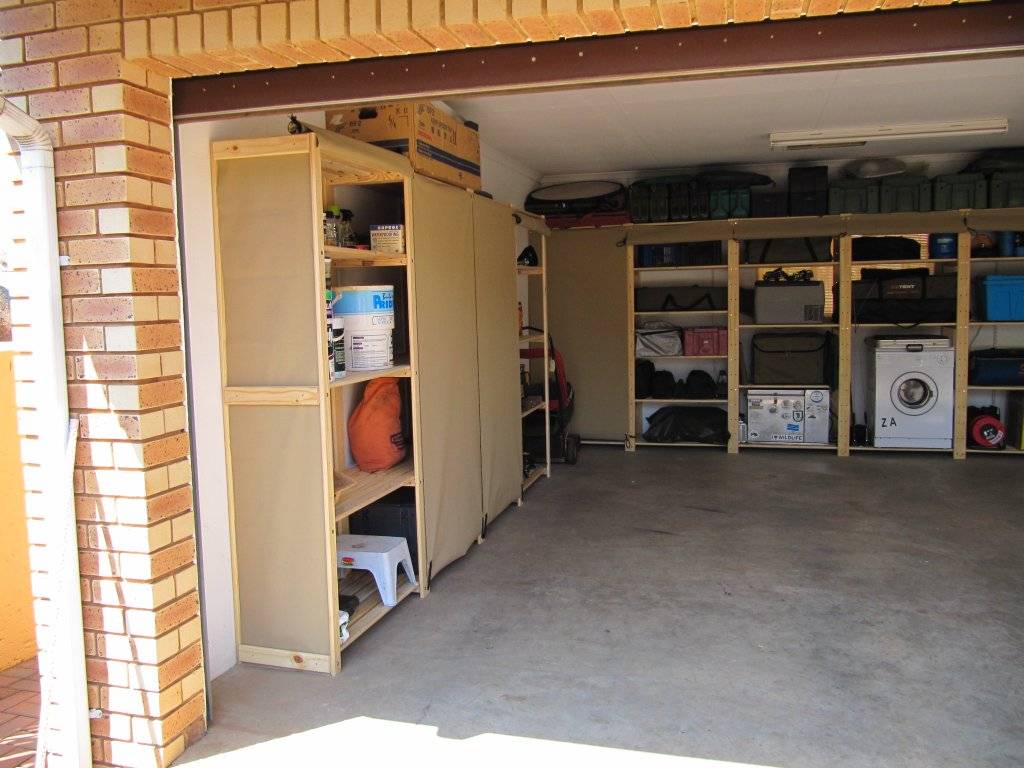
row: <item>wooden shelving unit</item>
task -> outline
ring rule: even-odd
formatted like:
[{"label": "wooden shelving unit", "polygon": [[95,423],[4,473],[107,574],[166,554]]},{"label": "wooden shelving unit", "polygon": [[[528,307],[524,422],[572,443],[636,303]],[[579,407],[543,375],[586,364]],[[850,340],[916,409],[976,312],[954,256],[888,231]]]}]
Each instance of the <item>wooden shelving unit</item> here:
[{"label": "wooden shelving unit", "polygon": [[[729,388],[726,403],[731,437],[728,447],[730,454],[742,448],[793,448],[834,452],[843,457],[855,452],[916,452],[948,454],[960,460],[969,454],[1024,455],[1024,450],[993,451],[967,448],[966,410],[970,396],[993,394],[1001,396],[1024,391],[1024,387],[992,387],[967,385],[968,354],[979,333],[1019,332],[1024,322],[994,322],[971,319],[972,274],[985,267],[1004,275],[1003,266],[1019,274],[1024,257],[970,257],[970,233],[976,230],[1024,230],[1024,208],[889,214],[847,214],[823,216],[643,224],[627,226],[627,351],[629,432],[625,442],[628,451],[639,445],[675,445],[643,442],[638,414],[641,405],[697,402],[680,400],[636,400],[634,389],[634,325],[643,318],[660,319],[682,325],[684,318],[693,319],[692,324],[716,325],[715,317],[726,317],[729,343],[726,367]],[[953,334],[956,358],[953,448],[949,449],[894,449],[849,445],[855,332],[870,329],[909,331],[920,329],[945,329]],[[836,443],[831,445],[738,443],[741,392],[759,385],[740,383],[742,344],[750,330],[833,330],[838,340],[838,384],[832,388],[832,404],[836,419]],[[956,321],[913,324],[852,322],[852,282],[864,268],[894,268],[921,266],[958,275]],[[751,271],[766,271],[780,267],[788,270],[830,267],[839,286],[837,321],[812,324],[756,324],[740,315],[740,280]],[[696,312],[634,312],[633,289],[649,276],[656,276],[664,286],[674,273],[692,283],[690,272],[727,273],[728,311]],[[956,258],[852,261],[852,238],[863,235],[951,233],[957,233],[958,246]],[[835,245],[832,260],[783,263],[739,263],[743,241],[831,236]],[[717,241],[725,243],[725,265],[635,268],[636,245]],[[698,358],[674,357],[650,358],[655,364],[688,361],[698,362]],[[773,385],[777,388],[822,388],[826,385]],[[1024,337],[1015,344],[1024,345]]]},{"label": "wooden shelving unit", "polygon": [[[550,358],[547,277],[547,239],[550,231],[542,219],[522,211],[513,211],[520,241],[529,242],[539,256],[538,266],[516,266],[517,276],[525,281],[522,286],[529,301],[527,317],[524,321],[527,326],[537,327],[538,308],[541,333],[519,332],[518,345],[536,348],[538,344],[543,346],[540,369],[543,382],[543,394],[539,400],[520,408],[523,422],[532,414],[542,413],[545,425],[545,450],[544,461],[523,478],[521,494],[517,504],[522,505],[524,493],[542,477],[550,477],[551,473],[550,372],[551,362]],[[536,372],[538,367],[527,361],[527,368]],[[513,254],[510,258],[515,259],[518,254]]]}]

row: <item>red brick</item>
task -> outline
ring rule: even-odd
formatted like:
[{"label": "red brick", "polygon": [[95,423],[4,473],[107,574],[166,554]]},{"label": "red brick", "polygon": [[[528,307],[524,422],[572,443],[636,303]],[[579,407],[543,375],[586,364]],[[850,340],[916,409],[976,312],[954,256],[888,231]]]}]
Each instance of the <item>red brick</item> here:
[{"label": "red brick", "polygon": [[55,59],[85,53],[88,49],[88,36],[85,27],[70,28],[28,36],[24,39],[26,60]]},{"label": "red brick", "polygon": [[62,293],[66,296],[76,295],[95,294],[99,293],[101,288],[99,270],[95,269],[62,269],[61,276]]},{"label": "red brick", "polygon": [[112,208],[100,210],[100,229],[103,234],[121,234],[148,235],[172,237],[176,234],[176,227],[173,212],[169,211],[138,208]]},{"label": "red brick", "polygon": [[76,85],[115,81],[125,79],[137,84],[145,84],[145,73],[135,65],[123,60],[120,53],[102,53],[65,60],[58,63],[60,84],[65,85]]},{"label": "red brick", "polygon": [[[92,326],[64,326],[65,348],[72,351],[104,350],[104,336],[102,327]],[[70,407],[77,408],[84,408],[88,407],[87,393],[85,389],[86,385],[71,385],[76,388],[75,393],[76,397],[70,397],[74,401]],[[69,397],[73,394],[69,386]],[[98,293],[98,279],[96,285]],[[67,293],[66,287],[63,292]]]},{"label": "red brick", "polygon": [[58,233],[61,237],[96,234],[96,212],[91,210],[61,210],[57,215]]},{"label": "red brick", "polygon": [[29,95],[29,112],[31,116],[40,119],[90,113],[90,98],[88,89],[67,89],[63,90]]},{"label": "red brick", "polygon": [[57,74],[55,65],[51,63],[40,63],[30,65],[14,67],[5,67],[0,75],[0,88],[7,94],[22,93],[56,87],[57,83]]},{"label": "red brick", "polygon": [[120,18],[120,4],[118,0],[58,0],[56,4],[56,23],[58,27],[64,27],[93,24],[99,22],[116,20]]},{"label": "red brick", "polygon": [[55,174],[57,178],[86,175],[94,172],[93,150],[89,148],[81,148],[79,149],[59,149],[54,151]]},{"label": "red brick", "polygon": [[178,434],[156,439],[145,443],[143,450],[143,463],[146,467],[165,463],[187,457],[189,449],[189,441],[187,433],[178,433]]},{"label": "red brick", "polygon": [[54,6],[49,3],[42,3],[8,10],[0,11],[0,33],[3,37],[8,38],[54,28]]},{"label": "red brick", "polygon": [[84,240],[75,240],[68,243],[68,256],[71,264],[100,264],[153,263],[153,246],[152,241],[137,238],[115,237]]},{"label": "red brick", "polygon": [[66,206],[75,206],[92,205],[127,201],[132,194],[132,186],[140,184],[145,186],[146,200],[133,200],[133,202],[149,203],[149,182],[137,180],[129,181],[128,177],[122,176],[100,176],[87,179],[67,181],[65,187]]},{"label": "red brick", "polygon": [[[138,320],[143,321],[155,319],[151,314],[155,309],[150,310],[149,304],[155,304],[155,299],[148,297],[141,299],[134,297],[103,297],[99,298],[78,298],[72,299],[72,315],[75,322],[129,322]],[[139,301],[145,301],[144,315],[140,316]]]},{"label": "red brick", "polygon": [[99,147],[97,159],[97,172],[127,172],[143,176],[154,177],[163,180],[171,180],[173,176],[173,163],[171,157],[168,153],[138,147],[126,146]]}]

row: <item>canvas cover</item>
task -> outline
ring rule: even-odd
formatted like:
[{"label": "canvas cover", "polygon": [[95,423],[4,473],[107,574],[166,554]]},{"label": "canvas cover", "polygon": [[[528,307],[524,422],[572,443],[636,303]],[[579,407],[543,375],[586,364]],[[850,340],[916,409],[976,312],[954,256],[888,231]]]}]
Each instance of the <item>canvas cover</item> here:
[{"label": "canvas cover", "polygon": [[509,207],[478,196],[472,197],[476,288],[477,340],[479,379],[483,511],[490,522],[520,497],[522,478],[522,437],[519,380],[518,333],[515,308],[517,300],[514,221]]},{"label": "canvas cover", "polygon": [[483,513],[480,448],[480,404],[476,332],[477,326],[472,195],[462,190],[416,175],[413,182],[412,225],[416,314],[416,334],[419,361],[420,415],[427,568],[435,576],[444,566],[461,557],[480,534]]}]

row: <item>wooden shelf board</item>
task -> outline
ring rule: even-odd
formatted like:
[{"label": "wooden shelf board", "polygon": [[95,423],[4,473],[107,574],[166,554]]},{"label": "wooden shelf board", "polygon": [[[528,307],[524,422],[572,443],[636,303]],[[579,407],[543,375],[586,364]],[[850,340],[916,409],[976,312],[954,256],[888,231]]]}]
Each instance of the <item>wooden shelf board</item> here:
[{"label": "wooden shelf board", "polygon": [[695,360],[724,360],[728,359],[728,355],[684,355],[680,356],[637,356],[636,360],[649,360],[653,361],[662,360],[678,360],[682,361]]},{"label": "wooden shelf board", "polygon": [[1024,263],[1024,256],[1004,257],[992,256],[994,257],[971,257],[970,260],[971,264],[982,264],[1015,263]]},{"label": "wooden shelf board", "polygon": [[324,245],[324,256],[330,258],[333,266],[342,267],[403,267],[407,265],[408,261],[407,255],[403,253],[399,254],[346,247]]},{"label": "wooden shelf board", "polygon": [[895,260],[883,260],[851,261],[852,268],[865,267],[869,268],[900,267],[906,266],[915,267],[926,266],[930,264],[957,264],[957,258],[944,258],[940,259],[922,258],[917,259]]},{"label": "wooden shelf board", "polygon": [[683,316],[728,315],[727,310],[665,310],[663,311],[639,311],[633,312],[637,316]]},{"label": "wooden shelf board", "polygon": [[766,269],[770,270],[778,268],[782,268],[787,270],[796,269],[802,269],[820,267],[838,267],[838,261],[815,261],[811,262],[789,262],[767,263],[743,263],[739,264],[739,269]]},{"label": "wooden shelf board", "polygon": [[815,329],[823,329],[838,328],[838,324],[834,323],[805,323],[775,324],[740,323],[739,327],[741,330],[754,329],[802,329],[806,328]]},{"label": "wooden shelf board", "polygon": [[1007,445],[1003,450],[995,450],[970,447],[966,448],[966,453],[974,455],[991,455],[1014,456],[1024,456],[1024,450],[1011,446]]},{"label": "wooden shelf board", "polygon": [[727,264],[718,264],[716,265],[691,265],[669,266],[647,267],[634,267],[634,272],[639,274],[646,273],[669,273],[683,271],[701,271],[727,269]]},{"label": "wooden shelf board", "polygon": [[536,402],[522,410],[521,413],[522,418],[524,418],[530,414],[545,408],[545,403],[543,397],[539,397]]},{"label": "wooden shelf board", "polygon": [[952,448],[936,448],[914,447],[886,447],[864,446],[850,446],[849,450],[859,452],[910,452],[947,454],[952,453]]},{"label": "wooden shelf board", "polygon": [[519,343],[543,343],[545,340],[545,334],[532,334],[527,336],[521,335],[519,337]]},{"label": "wooden shelf board", "polygon": [[742,449],[752,448],[757,449],[789,449],[808,450],[831,451],[837,450],[837,445],[833,444],[784,443],[740,443],[739,446]]},{"label": "wooden shelf board", "polygon": [[538,276],[543,275],[543,267],[539,266],[517,266],[517,275]]},{"label": "wooden shelf board", "polygon": [[545,466],[542,464],[536,467],[530,474],[529,476],[525,478],[522,484],[522,489],[524,492],[537,482],[541,477],[545,476]]},{"label": "wooden shelf board", "polygon": [[890,323],[853,323],[851,327],[854,329],[885,328],[896,328],[904,330],[913,330],[917,328],[931,327],[946,328],[955,328],[955,322],[944,322],[942,323],[919,323],[915,325],[911,325]]},{"label": "wooden shelf board", "polygon": [[678,442],[668,443],[650,442],[640,439],[636,441],[636,446],[665,447],[700,448],[719,449],[726,448],[725,444],[690,442]]},{"label": "wooden shelf board", "polygon": [[753,384],[748,383],[739,385],[739,389],[760,389],[775,390],[798,389],[831,389],[830,385],[825,383],[813,384]]},{"label": "wooden shelf board", "polygon": [[637,405],[652,404],[683,405],[720,405],[729,403],[727,399],[709,398],[693,398],[689,399],[685,398],[669,398],[665,399],[649,398],[644,399],[635,399],[634,403]]},{"label": "wooden shelf board", "polygon": [[[339,646],[343,650],[348,647],[378,621],[396,606],[384,606],[371,573],[364,570],[345,570],[339,580],[339,594],[356,595],[361,601],[348,622],[349,638]],[[404,574],[400,572],[396,596],[399,604],[412,593],[418,591],[418,587],[408,582]]]},{"label": "wooden shelf board", "polygon": [[411,366],[407,363],[400,363],[389,368],[382,369],[371,371],[347,371],[344,377],[332,380],[330,386],[331,389],[348,386],[378,378],[387,377],[407,377],[411,376]]},{"label": "wooden shelf board", "polygon": [[1024,321],[1017,320],[1019,321],[972,321],[970,324],[971,327],[988,327],[1011,326],[1024,326]]},{"label": "wooden shelf board", "polygon": [[973,391],[1024,391],[1024,385],[986,385],[968,384],[968,390]]},{"label": "wooden shelf board", "polygon": [[349,481],[350,485],[337,491],[335,495],[335,518],[339,521],[387,495],[400,487],[415,486],[415,472],[412,458],[408,457],[404,461],[392,468],[374,473],[364,472],[356,468],[346,469],[339,472],[343,480]]}]

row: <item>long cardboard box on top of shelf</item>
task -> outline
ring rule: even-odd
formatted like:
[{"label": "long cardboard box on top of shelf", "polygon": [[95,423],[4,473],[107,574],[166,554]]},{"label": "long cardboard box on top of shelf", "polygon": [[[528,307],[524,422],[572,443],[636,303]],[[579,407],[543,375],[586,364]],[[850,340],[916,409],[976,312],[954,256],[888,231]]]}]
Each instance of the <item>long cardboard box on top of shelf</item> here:
[{"label": "long cardboard box on top of shelf", "polygon": [[407,157],[415,170],[433,178],[465,188],[479,190],[481,186],[479,132],[430,102],[414,102],[382,104],[373,107],[351,108],[326,112],[327,127],[344,135],[399,152]]}]

